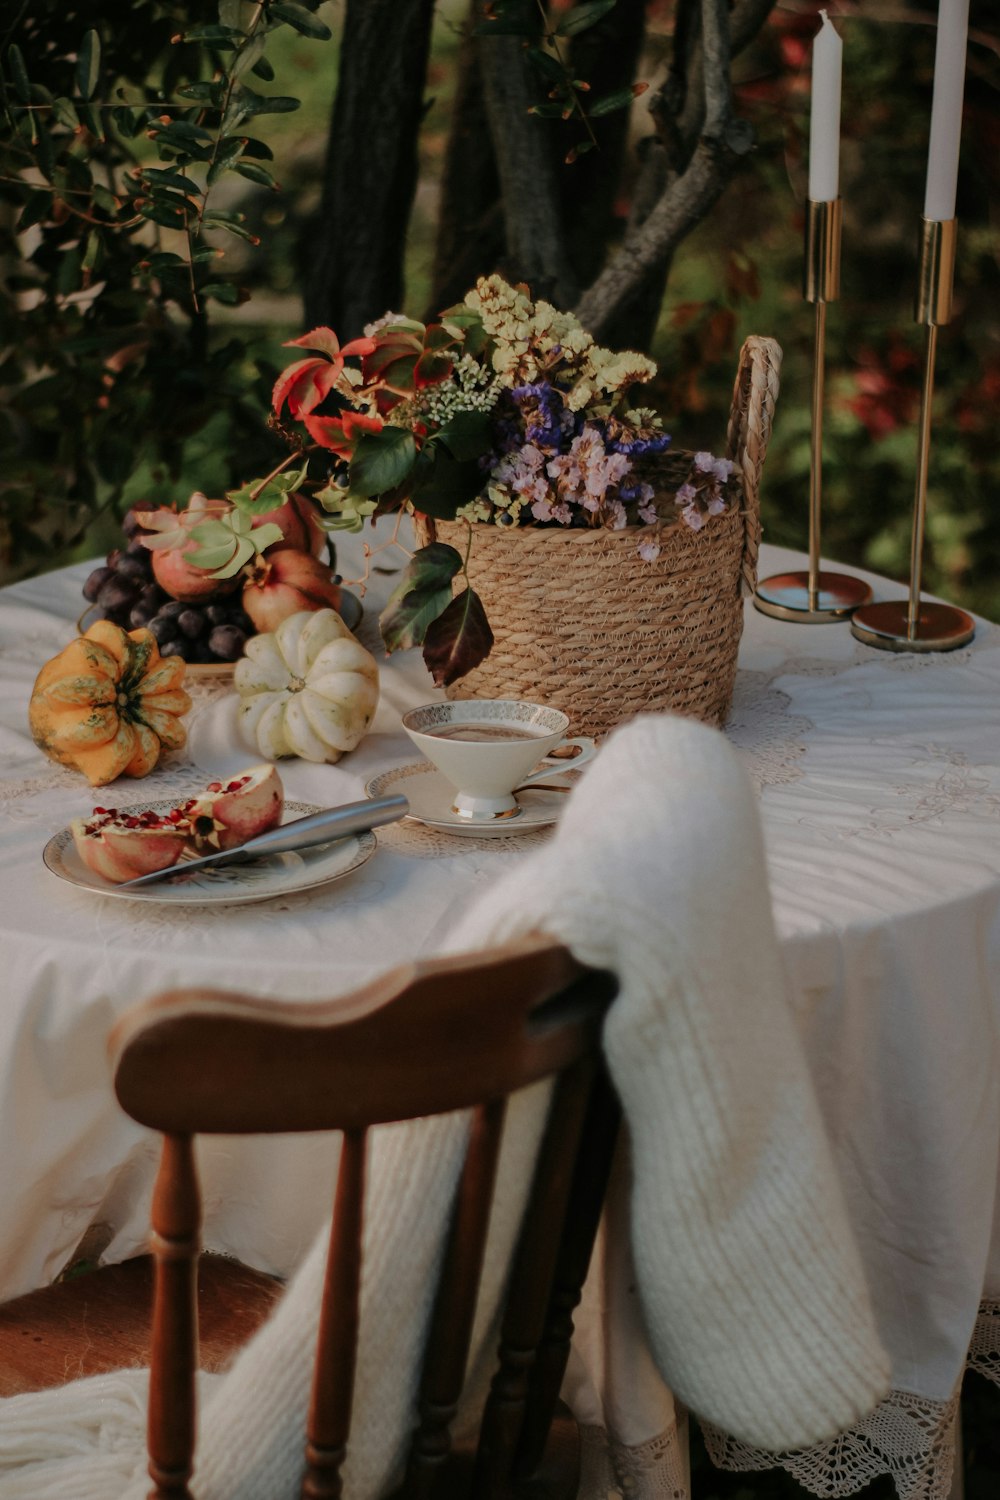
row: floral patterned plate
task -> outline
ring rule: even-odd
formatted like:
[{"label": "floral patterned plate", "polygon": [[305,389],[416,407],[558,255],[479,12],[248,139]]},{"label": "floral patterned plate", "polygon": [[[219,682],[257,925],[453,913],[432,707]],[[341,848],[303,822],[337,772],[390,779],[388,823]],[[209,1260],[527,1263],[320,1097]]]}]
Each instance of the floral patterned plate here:
[{"label": "floral patterned plate", "polygon": [[506,838],[535,831],[555,823],[564,811],[568,793],[579,773],[554,771],[544,787],[526,788],[515,794],[520,810],[517,818],[505,818],[494,823],[470,822],[460,817],[453,811],[454,789],[441,773],[427,762],[417,762],[388,771],[368,781],[364,790],[371,799],[401,790],[410,802],[410,813],[402,820],[419,822],[438,831],[463,837],[490,838]]},{"label": "floral patterned plate", "polygon": [[[370,858],[378,845],[374,833],[368,832],[294,852],[215,869],[208,867],[184,876],[182,862],[177,868],[177,877],[137,888],[123,889],[100,878],[84,865],[75,848],[71,830],[67,827],[51,838],[43,851],[43,861],[50,872],[63,880],[103,896],[173,905],[232,904],[266,900],[327,884],[354,872]],[[322,810],[318,806],[297,802],[285,802],[285,821]],[[155,812],[169,811],[176,803],[166,800],[148,804]]]}]

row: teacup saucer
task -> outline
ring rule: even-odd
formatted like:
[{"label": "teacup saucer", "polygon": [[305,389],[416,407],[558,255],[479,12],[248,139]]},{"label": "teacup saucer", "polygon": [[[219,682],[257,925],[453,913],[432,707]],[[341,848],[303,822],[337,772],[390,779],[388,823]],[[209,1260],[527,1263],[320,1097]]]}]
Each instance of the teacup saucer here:
[{"label": "teacup saucer", "polygon": [[427,762],[417,762],[390,770],[368,781],[364,790],[370,798],[386,795],[390,791],[403,791],[410,803],[410,812],[403,821],[416,821],[436,830],[460,836],[483,838],[504,838],[538,830],[556,822],[565,808],[569,792],[580,773],[555,771],[545,782],[563,790],[548,790],[541,787],[529,788],[515,795],[520,811],[518,816],[485,823],[468,821],[451,810],[456,791],[442,774]]}]

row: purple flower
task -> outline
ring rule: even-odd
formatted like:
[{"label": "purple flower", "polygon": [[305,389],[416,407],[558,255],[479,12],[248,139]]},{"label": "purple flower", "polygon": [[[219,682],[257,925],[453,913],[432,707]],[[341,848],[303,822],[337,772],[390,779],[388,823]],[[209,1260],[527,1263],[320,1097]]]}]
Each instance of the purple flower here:
[{"label": "purple flower", "polygon": [[659,544],[651,538],[643,538],[638,542],[637,551],[639,557],[648,562],[652,562],[656,560],[660,554],[661,548]]}]

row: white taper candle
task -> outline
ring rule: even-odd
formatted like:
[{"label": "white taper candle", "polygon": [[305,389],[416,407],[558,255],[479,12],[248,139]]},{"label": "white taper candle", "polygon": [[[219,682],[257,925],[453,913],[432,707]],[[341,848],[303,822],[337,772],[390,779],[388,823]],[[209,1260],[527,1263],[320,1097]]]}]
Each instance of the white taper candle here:
[{"label": "white taper candle", "polygon": [[839,172],[842,61],[843,45],[825,10],[821,10],[822,24],[813,44],[809,157],[808,197],[817,202],[836,200],[839,193]]},{"label": "white taper candle", "polygon": [[933,93],[924,214],[927,220],[946,221],[954,218],[956,198],[966,60],[969,0],[939,0]]}]

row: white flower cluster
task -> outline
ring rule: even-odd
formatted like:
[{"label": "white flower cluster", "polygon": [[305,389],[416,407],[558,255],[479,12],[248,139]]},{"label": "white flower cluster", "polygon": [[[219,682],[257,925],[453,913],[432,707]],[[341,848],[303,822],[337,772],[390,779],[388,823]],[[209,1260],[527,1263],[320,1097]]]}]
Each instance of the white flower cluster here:
[{"label": "white flower cluster", "polygon": [[599,346],[572,314],[562,312],[543,300],[532,303],[524,290],[511,286],[497,275],[481,278],[465,299],[466,305],[480,314],[485,333],[495,344],[492,363],[501,385],[509,389],[534,382],[558,369],[563,384],[568,374],[574,380],[566,395],[566,404],[573,412],[587,408],[596,415],[610,409],[618,394],[634,383],[647,381],[656,375],[656,365],[644,355],[630,351],[616,352]]},{"label": "white flower cluster", "polygon": [[451,374],[443,381],[427,389],[418,396],[415,403],[428,422],[443,427],[456,412],[472,410],[491,411],[495,405],[500,391],[500,380],[470,355],[464,355],[454,363]]}]

